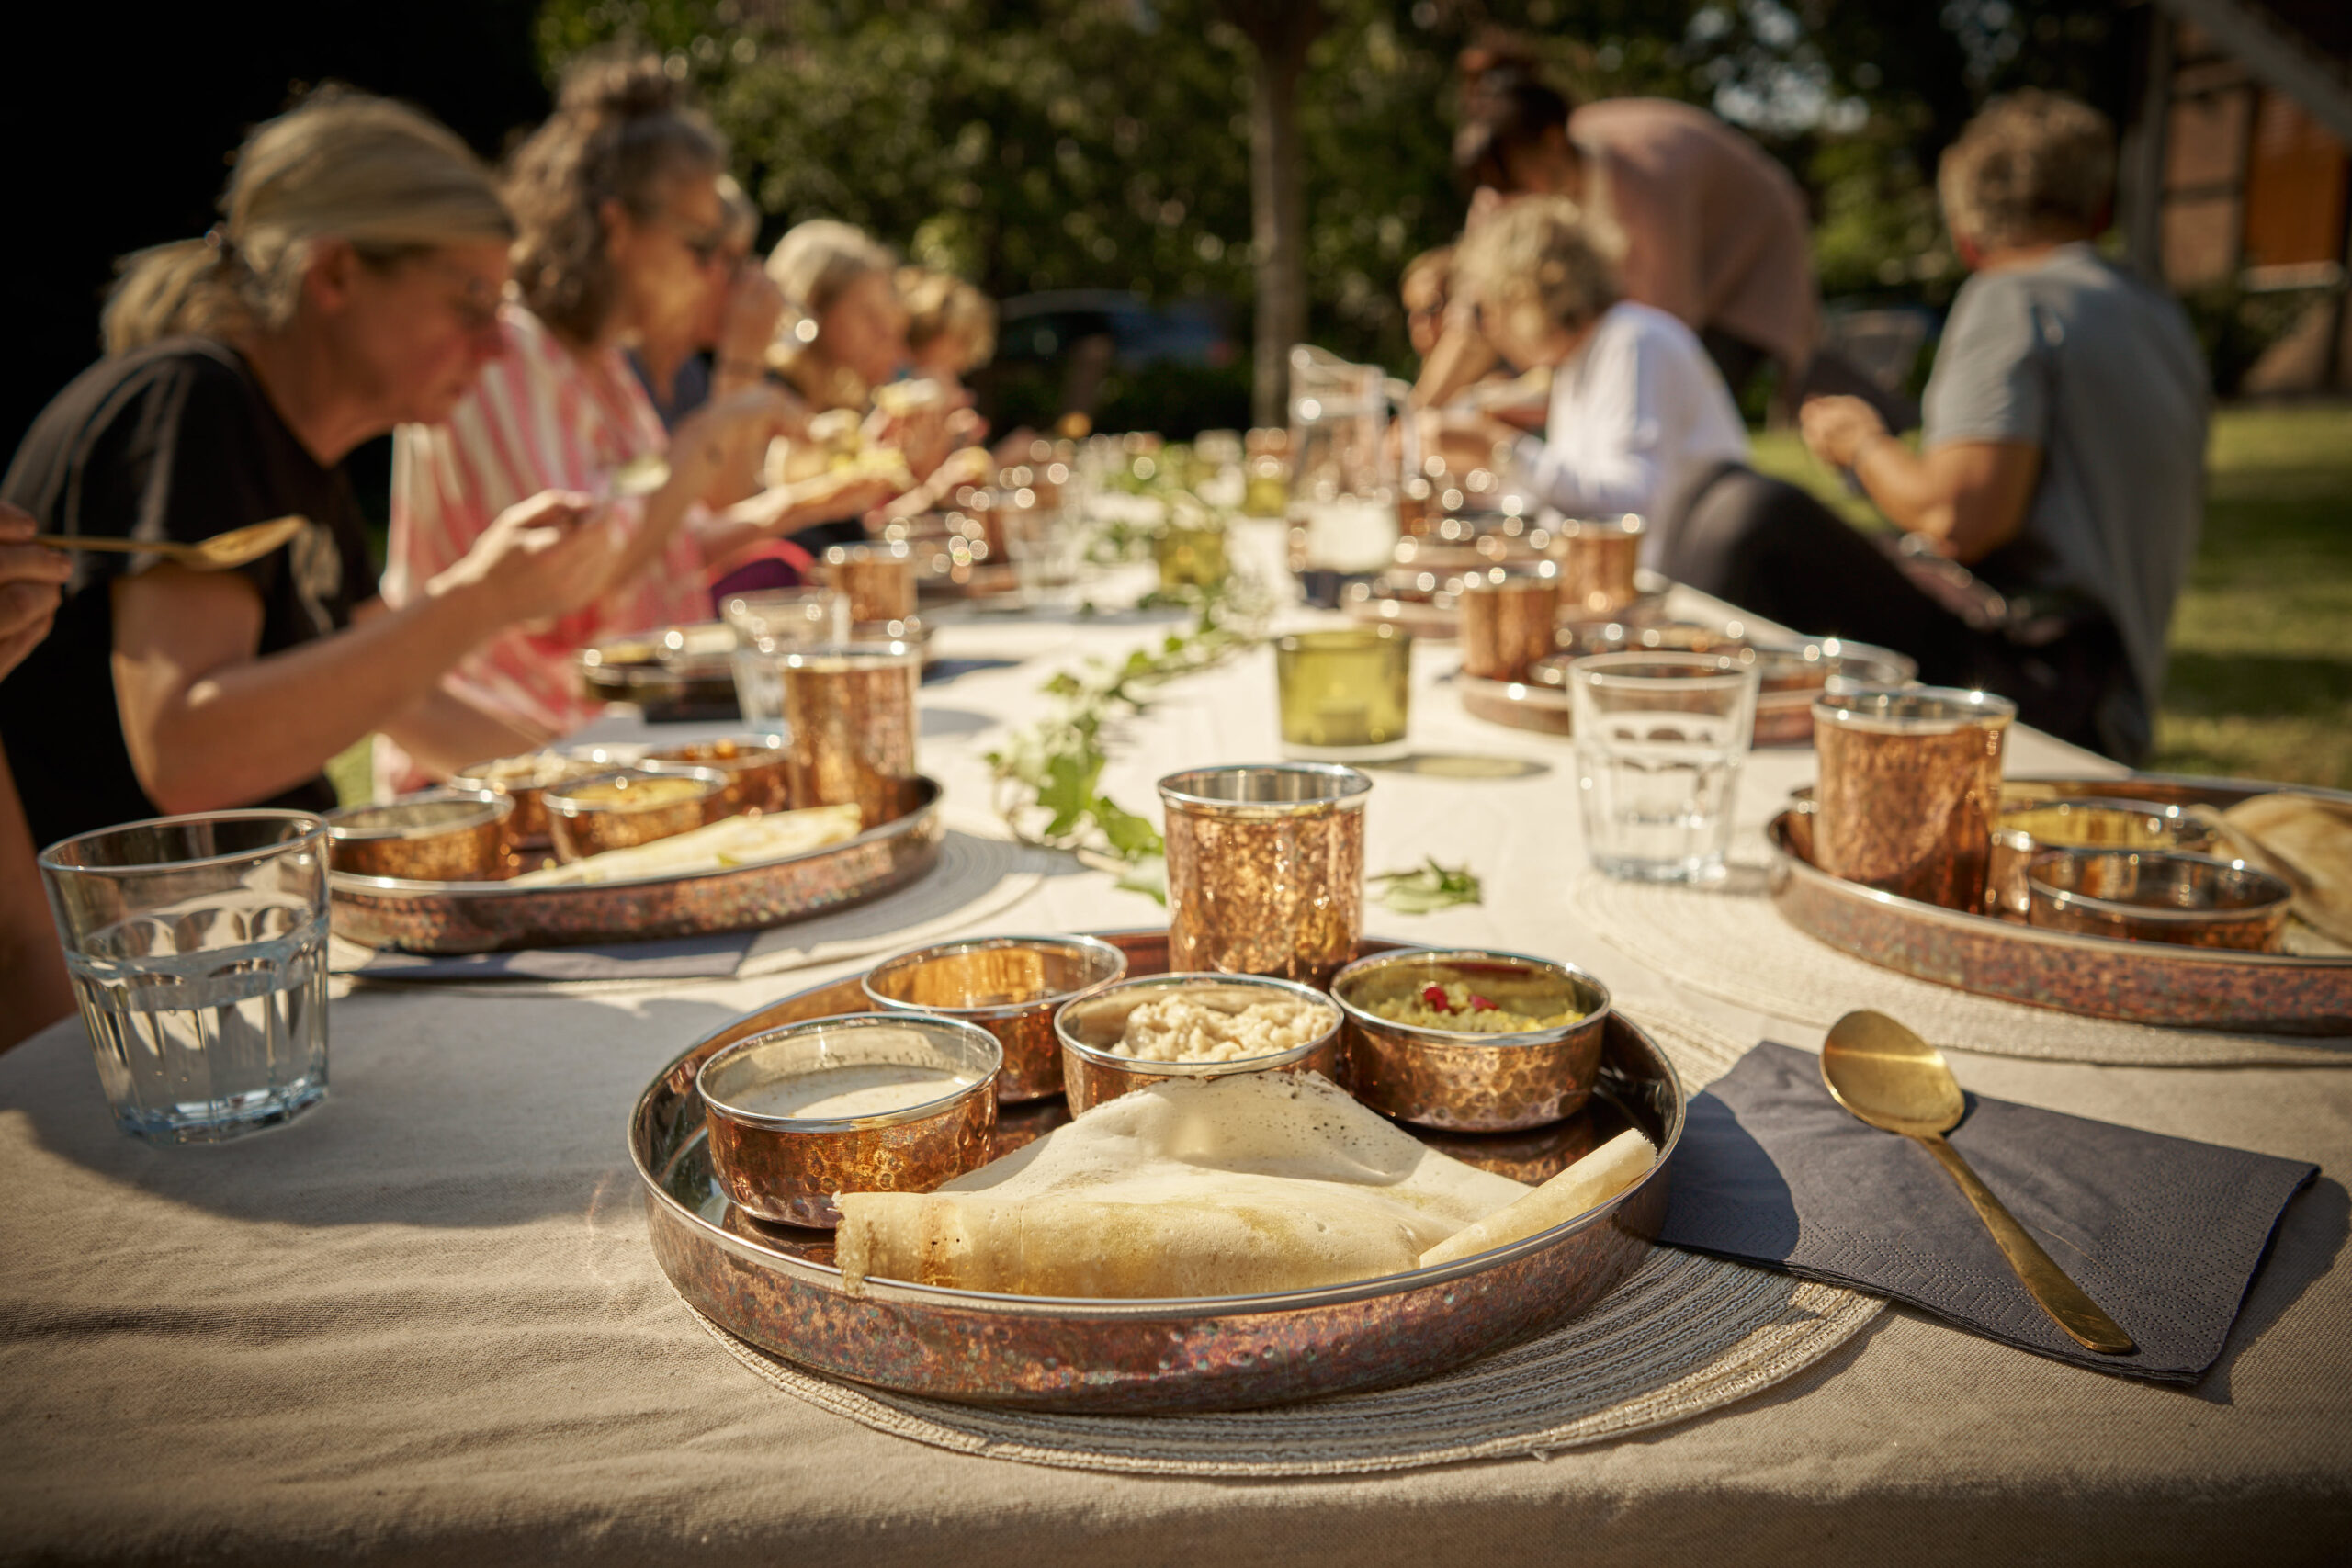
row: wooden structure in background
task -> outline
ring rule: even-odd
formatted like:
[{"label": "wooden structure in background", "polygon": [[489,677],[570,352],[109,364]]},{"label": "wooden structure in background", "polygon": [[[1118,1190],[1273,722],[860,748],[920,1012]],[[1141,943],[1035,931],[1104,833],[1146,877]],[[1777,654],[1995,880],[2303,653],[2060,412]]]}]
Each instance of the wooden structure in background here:
[{"label": "wooden structure in background", "polygon": [[2140,92],[2123,139],[2118,211],[2135,265],[2184,295],[2218,287],[2291,294],[2305,301],[2293,328],[2248,371],[2241,390],[2262,393],[2352,389],[2352,310],[2346,306],[2352,276],[2352,8],[2340,0],[2158,0],[2144,11]]}]

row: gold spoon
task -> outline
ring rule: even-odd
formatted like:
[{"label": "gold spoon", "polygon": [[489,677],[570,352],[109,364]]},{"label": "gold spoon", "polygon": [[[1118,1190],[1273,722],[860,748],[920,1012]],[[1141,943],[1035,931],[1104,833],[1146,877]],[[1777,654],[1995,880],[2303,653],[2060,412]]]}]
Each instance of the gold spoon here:
[{"label": "gold spoon", "polygon": [[1960,1122],[1965,1110],[1962,1094],[1942,1054],[1902,1023],[1875,1010],[1846,1013],[1830,1030],[1821,1055],[1821,1076],[1839,1105],[1872,1127],[1911,1137],[1927,1146],[1967,1196],[2011,1266],[2040,1306],[2071,1337],[2091,1350],[2116,1355],[2135,1349],[2132,1339],[2063,1271],[1941,1135]]},{"label": "gold spoon", "polygon": [[291,515],[233,529],[193,543],[141,540],[125,537],[35,535],[34,543],[62,550],[157,555],[197,571],[229,570],[256,560],[287,543],[308,524],[304,516]]}]

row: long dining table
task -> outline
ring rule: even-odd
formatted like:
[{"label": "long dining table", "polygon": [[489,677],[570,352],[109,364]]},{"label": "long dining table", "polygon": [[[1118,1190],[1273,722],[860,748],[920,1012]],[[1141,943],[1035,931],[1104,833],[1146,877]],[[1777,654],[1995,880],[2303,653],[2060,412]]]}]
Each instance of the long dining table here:
[{"label": "long dining table", "polygon": [[[289,1126],[220,1146],[155,1148],[115,1131],[79,1020],[61,1021],[0,1059],[0,1559],[78,1560],[815,1562],[1031,1564],[1088,1554],[1130,1563],[1876,1562],[2344,1562],[2352,1551],[2352,1073],[2329,1065],[2186,1069],[1951,1054],[1973,1092],[2319,1164],[2322,1178],[2290,1203],[2219,1364],[2193,1388],[2103,1375],[2018,1351],[1898,1306],[1792,1379],[1693,1419],[1557,1454],[1341,1478],[1235,1482],[1098,1473],[946,1451],[853,1423],[761,1382],[692,1321],[652,1257],[623,1122],[661,1066],[732,1016],[862,966],[854,960],[764,977],[631,985],[334,985],[329,1100]],[[1667,1005],[1734,1038],[1817,1048],[1823,1032],[1652,972],[1600,934],[1571,893],[1585,862],[1571,742],[1470,717],[1449,685],[1450,647],[1418,650],[1411,733],[1416,754],[1510,764],[1378,770],[1365,829],[1372,869],[1464,863],[1484,881],[1484,901],[1417,916],[1371,910],[1370,931],[1409,942],[1498,947],[1576,961],[1606,980],[1630,1011]],[[1044,711],[1046,675],[1164,637],[1175,622],[1106,615],[948,618],[936,630],[948,677],[923,687],[922,757],[955,819],[983,832],[994,795],[984,753]],[[1277,751],[1272,653],[1262,649],[1168,685],[1116,734],[1103,788],[1131,808],[1157,814],[1154,780],[1182,766],[1268,759]],[[970,933],[1125,930],[1165,923],[1157,902],[1070,862],[975,922]],[[1757,750],[1737,788],[1739,858],[1761,860],[1761,823],[1815,768],[1810,751]],[[2021,730],[2007,753],[2012,773],[2104,775],[2113,764]]]}]

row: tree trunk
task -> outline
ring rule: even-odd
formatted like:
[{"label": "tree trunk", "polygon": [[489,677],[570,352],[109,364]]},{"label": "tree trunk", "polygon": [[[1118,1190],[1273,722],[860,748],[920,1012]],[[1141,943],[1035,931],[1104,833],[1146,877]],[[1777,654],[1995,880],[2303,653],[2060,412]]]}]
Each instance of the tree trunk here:
[{"label": "tree trunk", "polygon": [[1264,427],[1286,423],[1288,353],[1305,335],[1306,322],[1305,265],[1306,215],[1302,154],[1297,124],[1297,91],[1309,47],[1329,21],[1322,0],[1227,0],[1221,9],[1251,41],[1256,54],[1251,107],[1252,254],[1256,295],[1252,422]]}]

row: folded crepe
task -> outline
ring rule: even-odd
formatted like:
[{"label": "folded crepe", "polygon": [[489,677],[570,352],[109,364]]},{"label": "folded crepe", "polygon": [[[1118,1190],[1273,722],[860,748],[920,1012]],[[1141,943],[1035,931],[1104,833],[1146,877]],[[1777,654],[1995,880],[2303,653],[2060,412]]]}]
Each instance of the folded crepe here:
[{"label": "folded crepe", "polygon": [[2235,853],[2286,881],[2291,890],[2293,915],[2337,944],[2352,944],[2352,805],[2283,789],[2252,797],[2219,815],[2218,821]]},{"label": "folded crepe", "polygon": [[1167,1081],[1101,1104],[1057,1132],[933,1193],[842,1193],[835,1254],[848,1292],[860,1294],[869,1276],[1009,1294],[1129,1299],[1247,1294],[1305,1289],[1409,1271],[1446,1239],[1540,1191],[1431,1151],[1317,1075],[1252,1074],[1202,1082]]}]

